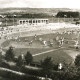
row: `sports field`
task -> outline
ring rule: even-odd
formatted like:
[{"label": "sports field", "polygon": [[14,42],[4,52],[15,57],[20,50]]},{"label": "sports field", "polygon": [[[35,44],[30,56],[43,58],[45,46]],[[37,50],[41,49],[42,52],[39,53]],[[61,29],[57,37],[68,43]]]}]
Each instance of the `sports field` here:
[{"label": "sports field", "polygon": [[[77,52],[74,46],[75,44],[75,40],[79,40],[80,38],[80,37],[76,30],[74,29],[75,30],[69,28],[61,28],[63,29],[54,30],[50,30],[52,31],[51,34],[49,29],[49,33],[45,30],[41,32],[40,31],[24,32],[10,35],[13,36],[15,36],[21,34],[23,34],[23,37],[19,37],[17,40],[13,39],[8,40],[4,41],[1,45],[3,48],[5,52],[10,46],[13,46],[14,48],[14,53],[17,57],[18,56],[22,54],[24,54],[24,55],[28,52],[26,51],[31,51],[29,52],[33,55],[34,61],[38,61],[38,62],[45,59],[47,57],[52,57],[53,63],[57,63],[55,64],[62,62],[62,63],[64,62],[68,63],[73,62],[76,55],[79,54],[79,49]],[[59,42],[56,41],[56,37],[58,36],[61,41],[61,38],[64,38],[64,43],[60,49],[59,46]],[[47,45],[43,44],[43,41],[46,41],[47,43]],[[50,41],[54,43],[53,44],[51,47],[50,42]],[[65,30],[68,31],[70,31],[66,33],[65,32],[64,34]],[[41,38],[42,38],[42,41],[38,40]],[[36,41],[35,38],[35,33],[37,37],[36,36]],[[31,42],[32,40],[32,44],[28,44]],[[71,32],[73,30],[73,32],[72,34]],[[79,43],[80,45],[80,40]],[[68,40],[68,44],[67,42]]]}]

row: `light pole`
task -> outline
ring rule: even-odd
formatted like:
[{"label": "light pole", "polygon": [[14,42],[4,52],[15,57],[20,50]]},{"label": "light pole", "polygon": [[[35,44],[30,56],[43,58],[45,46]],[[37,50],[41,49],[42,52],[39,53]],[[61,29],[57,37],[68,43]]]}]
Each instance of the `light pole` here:
[{"label": "light pole", "polygon": [[6,23],[6,28],[7,26],[7,19],[5,19]]},{"label": "light pole", "polygon": [[6,26],[6,22],[7,24],[6,20],[6,16],[4,15],[2,17],[4,23],[5,21],[5,25],[2,26]]},{"label": "light pole", "polygon": [[14,17],[16,17],[16,15],[13,15],[13,27],[14,25]]},{"label": "light pole", "polygon": [[64,16],[64,23],[65,21],[66,16],[67,17],[66,13]]},{"label": "light pole", "polygon": [[58,17],[58,24],[59,22],[59,15]]}]

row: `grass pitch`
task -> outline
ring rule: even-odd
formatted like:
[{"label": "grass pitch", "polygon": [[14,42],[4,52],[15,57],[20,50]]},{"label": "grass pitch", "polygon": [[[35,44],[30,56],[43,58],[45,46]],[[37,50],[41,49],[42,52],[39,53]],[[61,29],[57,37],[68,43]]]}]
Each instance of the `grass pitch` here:
[{"label": "grass pitch", "polygon": [[[63,63],[64,62],[69,63],[73,61],[73,57],[72,57],[75,53],[72,52],[74,51],[67,51],[67,49],[70,45],[74,46],[75,42],[69,42],[69,44],[64,43],[63,47],[66,47],[64,51],[64,49],[60,49],[59,51],[58,47],[58,45],[56,41],[56,36],[58,36],[61,40],[61,37],[64,37],[65,41],[68,40],[76,40],[77,38],[77,36],[79,40],[78,34],[64,34],[62,33],[64,29],[59,30],[61,31],[61,34],[53,33],[47,34],[37,35],[37,39],[35,42],[34,37],[34,36],[21,37],[20,36],[18,40],[16,41],[12,40],[8,40],[1,44],[5,51],[7,50],[10,45],[15,44],[17,47],[14,48],[14,53],[17,57],[18,56],[22,54],[26,55],[25,54],[28,52],[26,51],[30,51],[30,52],[32,55],[35,54],[41,53],[46,51],[54,49],[58,49],[58,50],[53,51],[51,52],[47,52],[49,53],[39,55],[34,57],[34,61],[38,61],[38,62],[45,59],[47,56],[50,57],[52,57],[53,63],[57,64],[61,62]],[[51,39],[53,39],[53,47],[50,47],[48,44],[48,47],[46,47],[41,43],[37,40],[40,38],[43,38],[41,39],[46,40],[49,45],[50,38]],[[30,41],[33,40],[33,43],[30,47],[27,43]],[[25,43],[25,38],[29,40],[26,42]],[[19,47],[22,46],[25,45],[25,47]],[[17,41],[19,40],[20,38],[20,41]],[[79,43],[80,45],[80,40]],[[72,50],[71,47],[70,49]],[[24,34],[26,34],[25,32]]]}]

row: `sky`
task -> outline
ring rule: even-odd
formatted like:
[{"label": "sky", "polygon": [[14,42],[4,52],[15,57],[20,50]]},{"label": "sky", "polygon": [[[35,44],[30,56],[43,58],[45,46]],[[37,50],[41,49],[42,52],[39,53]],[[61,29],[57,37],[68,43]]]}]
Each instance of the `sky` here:
[{"label": "sky", "polygon": [[80,0],[0,0],[0,8],[5,8],[12,7],[16,7],[21,8],[22,6],[22,8],[26,7],[33,8],[67,8],[80,9]]}]

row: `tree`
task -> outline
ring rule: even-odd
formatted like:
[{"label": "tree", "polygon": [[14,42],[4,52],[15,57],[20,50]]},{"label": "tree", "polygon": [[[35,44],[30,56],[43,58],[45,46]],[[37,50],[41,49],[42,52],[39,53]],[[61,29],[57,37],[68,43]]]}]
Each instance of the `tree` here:
[{"label": "tree", "polygon": [[28,50],[27,53],[25,56],[26,63],[29,64],[33,61],[33,58],[30,52]]},{"label": "tree", "polygon": [[52,63],[51,57],[49,57],[45,58],[42,62],[41,60],[42,73],[45,75],[51,75],[53,68],[53,61]]},{"label": "tree", "polygon": [[41,61],[41,67],[44,69],[52,69],[53,68],[53,64],[51,58],[52,57],[48,57],[43,60],[45,61]]},{"label": "tree", "polygon": [[22,55],[21,54],[18,58],[16,65],[20,67],[23,66],[24,62],[23,57],[22,59]]},{"label": "tree", "polygon": [[0,65],[1,65],[3,57],[2,54],[2,52],[0,52]]},{"label": "tree", "polygon": [[76,66],[80,66],[80,55],[77,55],[75,59],[75,62],[74,62]]},{"label": "tree", "polygon": [[5,58],[7,61],[13,61],[14,59],[14,57],[13,48],[11,47],[6,51]]}]

